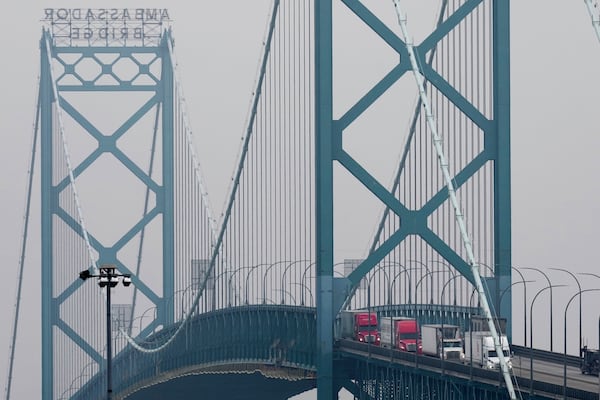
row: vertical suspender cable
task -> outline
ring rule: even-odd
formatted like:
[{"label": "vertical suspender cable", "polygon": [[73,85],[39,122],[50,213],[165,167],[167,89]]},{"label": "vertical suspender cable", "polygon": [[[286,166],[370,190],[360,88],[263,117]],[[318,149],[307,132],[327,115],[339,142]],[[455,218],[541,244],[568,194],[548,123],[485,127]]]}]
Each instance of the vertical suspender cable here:
[{"label": "vertical suspender cable", "polygon": [[37,85],[38,93],[35,109],[35,120],[33,124],[33,128],[31,144],[31,154],[29,163],[27,191],[23,221],[19,261],[19,270],[17,278],[17,286],[15,298],[11,339],[9,350],[9,365],[7,371],[7,377],[5,391],[5,396],[6,400],[10,399],[12,376],[16,346],[16,338],[18,330],[18,325],[24,268],[26,252],[29,221],[34,172],[38,130],[39,125],[41,100],[39,94],[40,78],[38,77]]},{"label": "vertical suspender cable", "polygon": [[[391,193],[394,193],[400,190],[400,181],[408,158],[415,133],[417,129],[417,123],[419,122],[421,113],[421,101],[418,97],[415,107],[408,134],[403,151],[398,166],[392,186]],[[374,252],[385,229],[385,221],[391,219],[387,217],[390,215],[390,207],[385,207],[379,226],[377,228],[369,253]],[[442,0],[442,2],[437,21],[437,27],[442,23],[448,4],[448,0]],[[432,64],[437,52],[437,47],[436,45],[429,54],[427,63]],[[407,193],[406,186],[406,180],[413,177],[409,175],[404,181],[404,188],[403,193]],[[397,230],[396,225],[392,229],[393,231]],[[427,190],[427,180],[425,184]],[[401,196],[399,192],[397,196]]]},{"label": "vertical suspender cable", "polygon": [[203,176],[195,149],[192,130],[189,121],[186,104],[181,85],[174,50],[173,52],[172,40],[167,40],[167,42],[172,69],[174,73],[175,83],[175,87],[177,88],[178,102],[180,105],[183,116],[184,129],[186,134],[187,144],[191,154],[194,166],[194,171],[197,183],[199,184],[202,198],[209,222],[211,233],[211,241],[213,244],[216,239],[217,233],[216,225],[208,197],[208,193],[205,186]]},{"label": "vertical suspender cable", "polygon": [[[148,172],[148,177],[151,178],[153,173],[155,149],[156,149],[157,135],[158,126],[160,110],[160,101],[157,105],[157,108],[155,117],[153,135],[150,158]],[[145,235],[145,226],[141,232],[137,255],[135,276],[139,276],[141,265]],[[133,315],[134,315],[137,298],[137,294],[138,290],[136,285],[132,285],[134,286],[131,312],[129,322],[128,332],[132,333]],[[146,190],[144,204],[143,216],[147,215],[149,204],[150,189],[147,185]]]},{"label": "vertical suspender cable", "polygon": [[45,41],[51,80],[52,84],[53,94],[55,98],[57,112],[58,126],[62,142],[68,174],[72,190],[73,197],[77,211],[79,222],[84,240],[88,251],[89,259],[94,269],[94,274],[98,274],[96,261],[85,224],[81,205],[77,189],[75,183],[68,145],[65,134],[60,103],[60,99],[57,86],[54,76],[54,72],[53,68],[50,41],[48,32],[47,31]]},{"label": "vertical suspender cable", "polygon": [[433,142],[438,158],[439,165],[442,170],[450,199],[454,210],[455,216],[465,248],[473,277],[476,285],[489,328],[492,334],[496,351],[498,355],[504,379],[510,398],[513,400],[517,399],[506,360],[504,356],[501,343],[495,326],[479,272],[478,266],[474,257],[472,243],[467,233],[464,218],[457,199],[456,194],[448,168],[448,163],[445,157],[442,147],[442,140],[439,136],[437,131],[436,122],[430,106],[428,97],[424,89],[424,79],[417,61],[412,43],[407,28],[407,20],[401,8],[399,0],[393,0],[398,20],[406,45],[408,51],[413,73],[421,98],[426,114],[427,125],[431,133]]},{"label": "vertical suspender cable", "polygon": [[[274,0],[273,9],[269,23],[267,32],[267,36],[264,43],[264,52],[259,69],[256,87],[252,101],[246,129],[246,134],[243,138],[242,146],[240,152],[237,166],[230,190],[229,197],[221,226],[213,246],[209,267],[200,284],[199,289],[193,303],[182,322],[169,338],[161,345],[154,348],[145,348],[138,344],[127,332],[121,331],[129,344],[138,351],[146,353],[155,353],[167,347],[174,339],[188,322],[194,309],[197,307],[200,297],[204,291],[208,278],[212,273],[216,260],[218,254],[226,232],[227,223],[230,217],[244,163],[246,159],[250,139],[256,116],[256,111],[261,92],[265,74],[266,66],[269,57],[274,25],[277,16],[280,0]],[[172,56],[173,56],[171,41],[167,42]],[[172,63],[175,59],[171,57]]]}]

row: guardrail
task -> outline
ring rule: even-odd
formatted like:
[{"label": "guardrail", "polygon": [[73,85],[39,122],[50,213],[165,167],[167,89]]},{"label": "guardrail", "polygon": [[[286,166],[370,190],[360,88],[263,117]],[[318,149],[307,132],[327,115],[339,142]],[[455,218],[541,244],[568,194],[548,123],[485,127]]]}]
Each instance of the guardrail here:
[{"label": "guardrail", "polygon": [[557,353],[544,350],[526,347],[515,345],[511,345],[511,349],[515,355],[530,357],[536,360],[545,361],[557,364],[564,364],[566,360],[567,367],[568,366],[579,368],[581,364],[581,361],[579,357],[567,354],[566,356],[562,353]]}]

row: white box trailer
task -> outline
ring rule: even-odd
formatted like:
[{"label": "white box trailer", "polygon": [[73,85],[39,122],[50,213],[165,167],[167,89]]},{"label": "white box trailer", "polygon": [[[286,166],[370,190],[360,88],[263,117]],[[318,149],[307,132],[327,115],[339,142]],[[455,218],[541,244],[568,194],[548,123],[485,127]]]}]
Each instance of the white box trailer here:
[{"label": "white box trailer", "polygon": [[[465,354],[465,362],[472,362],[473,365],[478,365],[484,368],[493,369],[498,369],[500,366],[499,358],[495,348],[492,334],[488,331],[477,331],[473,332],[466,332],[464,340],[465,344],[464,348]],[[510,357],[510,349],[508,339],[506,335],[501,335],[500,337],[503,354],[509,368],[512,368],[512,363]]]},{"label": "white box trailer", "polygon": [[460,334],[460,329],[457,325],[435,324],[427,324],[421,326],[422,344],[422,352],[424,354],[445,359],[464,360],[463,343]]}]

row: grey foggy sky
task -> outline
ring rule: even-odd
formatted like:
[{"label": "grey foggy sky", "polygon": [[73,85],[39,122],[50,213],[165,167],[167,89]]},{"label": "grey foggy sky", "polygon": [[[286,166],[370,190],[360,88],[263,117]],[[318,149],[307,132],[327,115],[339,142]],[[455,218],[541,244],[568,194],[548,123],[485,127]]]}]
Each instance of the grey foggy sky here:
[{"label": "grey foggy sky", "polygon": [[[600,141],[598,118],[600,113],[600,47],[582,0],[525,0],[511,3],[512,131],[513,265],[542,268],[555,267],[599,274],[597,249],[599,236],[600,207],[598,200],[600,189],[598,152]],[[144,0],[143,7],[168,8],[172,19],[176,52],[197,146],[215,213],[220,212],[234,164],[253,86],[270,0],[205,0],[198,2]],[[135,8],[141,3],[129,0],[88,2],[35,0],[30,2],[10,2],[4,8],[4,31],[0,38],[3,53],[0,69],[1,116],[0,129],[5,142],[0,148],[0,186],[2,191],[0,256],[4,272],[0,285],[0,315],[5,322],[0,332],[0,379],[4,390],[10,329],[12,321],[19,244],[24,206],[26,176],[39,62],[39,43],[43,8],[102,7]],[[12,393],[15,400],[39,398],[40,363],[38,255],[30,251],[26,270],[15,374]],[[562,317],[565,297],[576,292],[567,274],[551,272],[552,281],[571,285],[555,295],[555,347],[562,347]],[[583,335],[592,345],[598,341],[596,308],[586,307],[583,316],[590,320],[584,327]],[[32,250],[39,238],[38,220],[33,219],[30,235]],[[521,343],[519,309],[514,306],[516,341]],[[600,287],[600,279],[586,277],[582,282],[586,288]],[[540,276],[529,272],[526,278],[538,280],[531,287],[531,293],[542,287]],[[547,309],[547,299],[539,298],[535,310]],[[536,343],[547,343],[547,333],[542,328]],[[439,4],[439,0],[419,0],[426,8]],[[590,293],[586,302],[598,304],[600,295]],[[408,5],[418,15],[419,1],[407,0]],[[422,27],[413,25],[409,12],[408,27],[415,33]],[[374,221],[365,221],[367,232],[372,230]],[[364,0],[367,5],[385,1]],[[543,325],[547,318],[541,315],[538,323]],[[569,315],[575,317],[572,305]],[[424,18],[431,22],[435,15]],[[219,158],[213,156],[217,147]]]}]

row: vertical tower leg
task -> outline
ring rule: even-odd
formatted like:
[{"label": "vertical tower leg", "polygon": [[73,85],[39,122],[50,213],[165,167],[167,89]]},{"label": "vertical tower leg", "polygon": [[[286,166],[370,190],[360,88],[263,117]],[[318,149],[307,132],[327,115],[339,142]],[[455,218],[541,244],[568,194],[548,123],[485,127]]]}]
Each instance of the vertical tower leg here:
[{"label": "vertical tower leg", "polygon": [[497,142],[494,172],[494,196],[495,260],[496,292],[494,305],[499,316],[505,317],[507,322],[506,331],[508,338],[512,341],[511,293],[506,293],[501,304],[499,304],[499,295],[505,291],[510,291],[511,279],[511,267],[512,263],[511,254],[511,185],[510,154],[510,39],[509,22],[510,4],[509,0],[493,1],[493,70],[494,118]]},{"label": "vertical tower leg", "polygon": [[315,104],[316,190],[316,236],[317,288],[317,399],[322,400],[330,400],[336,398],[333,382],[333,299],[333,164],[332,139],[332,0],[315,0]]}]

